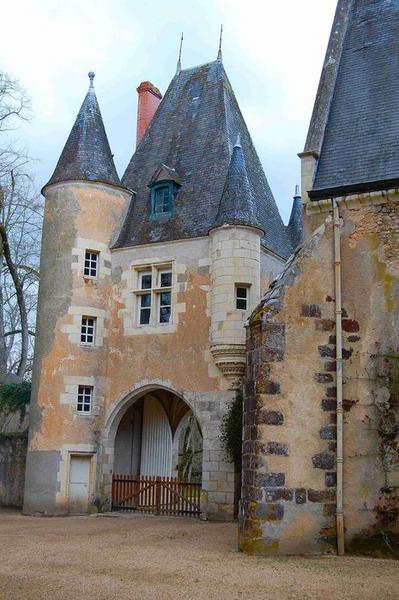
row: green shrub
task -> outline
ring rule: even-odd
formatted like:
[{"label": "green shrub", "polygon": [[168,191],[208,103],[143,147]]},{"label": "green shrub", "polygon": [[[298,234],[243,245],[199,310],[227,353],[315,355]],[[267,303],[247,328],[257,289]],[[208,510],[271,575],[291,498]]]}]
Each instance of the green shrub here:
[{"label": "green shrub", "polygon": [[228,461],[234,463],[237,472],[241,470],[242,450],[243,405],[243,398],[241,394],[237,393],[236,397],[230,404],[226,414],[222,420],[220,440]]},{"label": "green shrub", "polygon": [[21,423],[25,415],[25,409],[30,400],[31,390],[31,381],[24,381],[20,383],[4,384],[0,385],[0,413],[7,414],[15,413],[19,412]]}]

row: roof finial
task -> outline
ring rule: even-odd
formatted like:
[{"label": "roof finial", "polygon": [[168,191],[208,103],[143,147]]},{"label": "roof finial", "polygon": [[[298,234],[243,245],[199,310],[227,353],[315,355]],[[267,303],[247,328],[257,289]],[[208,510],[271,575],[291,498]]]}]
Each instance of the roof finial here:
[{"label": "roof finial", "polygon": [[237,138],[235,143],[234,146],[235,147],[241,147],[240,138],[240,132],[237,133]]},{"label": "roof finial", "polygon": [[295,187],[295,192],[294,199],[299,198],[301,198],[301,196],[299,192],[299,186],[297,183]]},{"label": "roof finial", "polygon": [[181,57],[182,49],[183,37],[183,33],[182,31],[181,35],[179,51],[178,59],[177,64],[177,68],[176,73],[179,73],[181,70]]},{"label": "roof finial", "polygon": [[91,70],[88,74],[88,76],[90,80],[90,88],[91,88],[95,87],[93,86],[93,82],[95,75],[96,74],[92,71]]},{"label": "roof finial", "polygon": [[223,26],[222,23],[220,29],[219,46],[217,58],[218,61],[222,61],[222,42],[223,30]]}]

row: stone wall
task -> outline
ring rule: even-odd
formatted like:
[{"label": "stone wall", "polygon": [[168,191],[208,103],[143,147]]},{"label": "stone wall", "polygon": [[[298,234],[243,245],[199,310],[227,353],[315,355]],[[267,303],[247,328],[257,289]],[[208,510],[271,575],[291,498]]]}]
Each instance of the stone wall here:
[{"label": "stone wall", "polygon": [[[336,422],[334,265],[332,216],[327,208],[324,213],[324,222],[290,261],[252,316],[247,334],[247,355],[248,375],[245,393],[243,463],[243,497],[240,521],[240,548],[249,553],[271,554],[336,552],[335,510],[336,502]],[[371,550],[377,537],[384,546],[381,530],[397,531],[399,455],[398,451],[399,413],[395,374],[399,364],[398,282],[399,270],[399,196],[382,194],[379,203],[348,201],[340,201],[342,246],[344,415],[344,498],[346,547],[354,550],[361,545]],[[384,417],[390,421],[383,432]]]},{"label": "stone wall", "polygon": [[25,467],[27,444],[27,435],[16,433],[18,434],[4,434],[0,436],[0,506],[22,507],[25,475]]}]

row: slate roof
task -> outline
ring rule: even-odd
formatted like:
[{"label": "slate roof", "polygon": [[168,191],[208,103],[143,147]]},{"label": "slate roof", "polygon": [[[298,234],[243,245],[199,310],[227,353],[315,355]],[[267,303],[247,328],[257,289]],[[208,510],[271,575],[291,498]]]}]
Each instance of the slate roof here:
[{"label": "slate roof", "polygon": [[[263,244],[277,254],[285,258],[291,251],[290,238],[282,221],[258,157],[221,61],[216,61],[176,73],[153,119],[130,162],[122,179],[123,184],[135,192],[124,224],[115,247],[120,247],[207,235],[217,216],[229,165],[232,148],[239,132],[257,217],[264,231]],[[182,183],[174,202],[174,210],[171,217],[154,219],[150,214],[150,192],[148,185],[160,162],[176,170]]]},{"label": "slate roof", "polygon": [[92,83],[94,74],[90,74],[91,82],[90,86],[60,157],[54,172],[47,185],[70,180],[84,180],[101,182],[121,186],[121,183],[114,164],[113,158],[105,130],[99,106]]},{"label": "slate roof", "polygon": [[302,201],[301,197],[299,193],[299,185],[296,186],[295,194],[289,222],[287,228],[289,232],[291,239],[293,250],[302,242],[303,234],[303,216]]},{"label": "slate roof", "polygon": [[241,146],[238,139],[232,151],[230,162],[217,216],[212,228],[229,225],[253,226],[262,229],[257,216],[256,208],[248,178],[244,156]]},{"label": "slate roof", "polygon": [[[398,42],[399,20],[399,1],[394,0],[340,0],[337,11],[341,8],[346,11],[347,21],[332,98],[313,187],[309,197],[316,199],[345,193],[383,189],[399,185],[399,46]],[[331,36],[335,34],[334,26]]]}]

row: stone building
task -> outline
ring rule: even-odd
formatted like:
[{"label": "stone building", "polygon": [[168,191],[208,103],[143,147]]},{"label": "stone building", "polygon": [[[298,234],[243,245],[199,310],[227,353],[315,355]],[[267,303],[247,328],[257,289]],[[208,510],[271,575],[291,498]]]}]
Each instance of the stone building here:
[{"label": "stone building", "polygon": [[117,174],[94,90],[94,73],[90,73],[90,87],[54,172],[43,192],[46,198],[41,261],[41,273],[24,509],[25,513],[60,514],[110,508],[112,473],[169,477],[178,475],[182,435],[191,419],[199,426],[195,438],[198,468],[198,440],[202,436],[202,512],[211,518],[232,518],[234,494],[234,468],[225,459],[219,440],[220,422],[245,372],[245,322],[273,278],[280,272],[301,235],[300,204],[296,198],[289,226],[284,226],[219,55],[217,61],[176,72],[164,97],[149,81],[139,85],[137,147],[121,181]]},{"label": "stone building", "polygon": [[399,522],[399,121],[398,50],[399,2],[387,0],[339,0],[304,151],[299,155],[302,163],[302,198],[304,205],[304,240],[251,315],[247,335],[247,372],[244,410],[243,491],[240,524],[240,547],[246,552],[258,554],[317,553],[362,549],[371,552],[396,547]]}]

